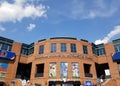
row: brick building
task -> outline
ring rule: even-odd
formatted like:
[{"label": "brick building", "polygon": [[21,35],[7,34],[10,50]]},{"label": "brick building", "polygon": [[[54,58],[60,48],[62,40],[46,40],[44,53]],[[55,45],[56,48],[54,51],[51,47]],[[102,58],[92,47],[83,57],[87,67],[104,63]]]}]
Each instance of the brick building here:
[{"label": "brick building", "polygon": [[80,86],[84,85],[88,86],[95,85],[100,86],[98,85],[109,86],[120,86],[120,39],[113,40],[113,41],[106,44],[102,44],[96,45],[93,43],[88,42],[87,40],[81,39],[79,40],[75,38],[67,37],[58,37],[50,38],[49,40],[43,39],[33,43],[29,44],[14,42],[16,41],[7,38],[1,37],[0,38],[0,86],[4,84],[12,86],[21,86],[21,84],[25,84],[22,82],[29,80],[31,84],[33,84],[36,86]]}]

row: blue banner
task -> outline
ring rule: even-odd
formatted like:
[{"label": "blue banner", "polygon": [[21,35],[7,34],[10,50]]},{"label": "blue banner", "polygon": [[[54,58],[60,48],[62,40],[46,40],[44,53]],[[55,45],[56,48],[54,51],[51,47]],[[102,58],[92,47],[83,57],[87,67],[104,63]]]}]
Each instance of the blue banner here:
[{"label": "blue banner", "polygon": [[60,71],[61,77],[66,78],[68,77],[68,63],[64,62],[61,62],[60,65]]},{"label": "blue banner", "polygon": [[0,50],[0,58],[11,60],[14,60],[15,58],[15,54],[16,53],[3,50]]},{"label": "blue banner", "polygon": [[91,81],[86,81],[85,86],[93,86]]}]

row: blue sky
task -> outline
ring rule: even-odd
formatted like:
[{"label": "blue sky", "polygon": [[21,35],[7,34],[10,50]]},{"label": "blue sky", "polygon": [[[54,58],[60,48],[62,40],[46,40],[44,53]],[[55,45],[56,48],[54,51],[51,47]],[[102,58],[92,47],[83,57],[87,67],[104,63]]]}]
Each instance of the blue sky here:
[{"label": "blue sky", "polygon": [[89,42],[93,42],[97,44],[110,42],[111,40],[120,38],[120,0],[0,0],[0,36],[6,37],[14,40],[17,42],[27,43],[29,44],[33,42],[36,42],[41,39],[48,39],[52,37],[73,37],[78,39],[85,39],[89,41]]}]

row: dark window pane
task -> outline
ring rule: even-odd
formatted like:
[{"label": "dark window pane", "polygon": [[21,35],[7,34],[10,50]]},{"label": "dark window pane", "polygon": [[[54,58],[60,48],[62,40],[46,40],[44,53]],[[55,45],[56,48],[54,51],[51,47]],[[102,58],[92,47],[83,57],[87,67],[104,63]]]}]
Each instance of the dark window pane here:
[{"label": "dark window pane", "polygon": [[94,45],[93,43],[92,46],[93,53],[99,56],[101,55],[105,55],[106,53],[104,46],[104,44]]},{"label": "dark window pane", "polygon": [[44,45],[41,45],[39,48],[39,54],[43,54],[44,52]]},{"label": "dark window pane", "polygon": [[36,72],[35,77],[43,77],[44,75],[44,64],[37,64],[36,67]]},{"label": "dark window pane", "polygon": [[52,43],[54,44],[51,44],[51,52],[56,52],[56,43]]},{"label": "dark window pane", "polygon": [[97,49],[97,55],[99,56],[100,55],[104,55],[105,53],[105,49],[103,48],[99,49]]},{"label": "dark window pane", "polygon": [[87,46],[83,46],[83,52],[84,54],[88,54],[88,51]]},{"label": "dark window pane", "polygon": [[12,45],[7,44],[3,43],[0,43],[0,49],[3,50],[7,51],[11,51]]},{"label": "dark window pane", "polygon": [[71,52],[76,52],[76,44],[71,44]]},{"label": "dark window pane", "polygon": [[120,44],[116,45],[114,45],[115,49],[115,52],[120,52]]},{"label": "dark window pane", "polygon": [[116,39],[118,40],[113,40],[113,41],[115,52],[120,52],[120,39]]},{"label": "dark window pane", "polygon": [[24,55],[28,55],[28,49],[22,48],[21,54],[22,53]]},{"label": "dark window pane", "polygon": [[0,51],[2,48],[2,44],[0,42]]},{"label": "dark window pane", "polygon": [[66,43],[61,43],[61,52],[66,52]]}]

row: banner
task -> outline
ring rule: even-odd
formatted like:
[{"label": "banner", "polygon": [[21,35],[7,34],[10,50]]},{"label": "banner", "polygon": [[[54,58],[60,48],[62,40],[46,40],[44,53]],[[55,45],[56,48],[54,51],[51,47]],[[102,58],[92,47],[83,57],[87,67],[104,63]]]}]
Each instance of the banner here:
[{"label": "banner", "polygon": [[91,81],[86,80],[88,81],[85,82],[85,86],[93,86]]},{"label": "banner", "polygon": [[0,50],[0,58],[11,60],[14,60],[15,58],[15,54],[16,53],[3,50]]},{"label": "banner", "polygon": [[61,77],[66,78],[68,77],[68,63],[64,62],[61,62],[60,65],[60,73]]},{"label": "banner", "polygon": [[55,78],[56,76],[56,63],[50,63],[49,66],[49,77],[51,78]]},{"label": "banner", "polygon": [[72,74],[73,78],[79,78],[80,77],[79,72],[79,68],[78,63],[72,63]]},{"label": "banner", "polygon": [[5,78],[6,76],[7,71],[8,67],[8,63],[5,63],[0,61],[0,78]]}]

